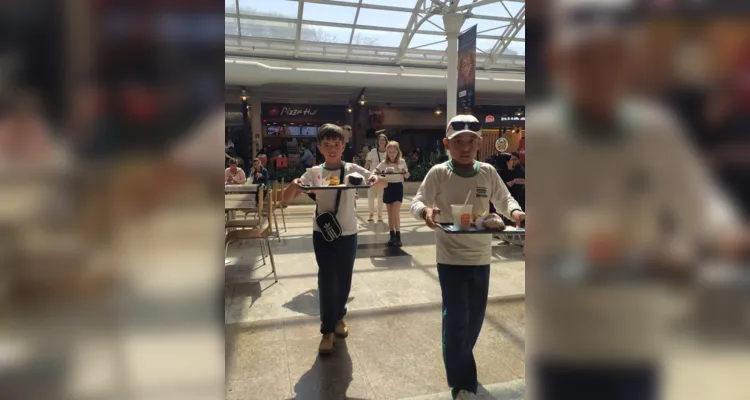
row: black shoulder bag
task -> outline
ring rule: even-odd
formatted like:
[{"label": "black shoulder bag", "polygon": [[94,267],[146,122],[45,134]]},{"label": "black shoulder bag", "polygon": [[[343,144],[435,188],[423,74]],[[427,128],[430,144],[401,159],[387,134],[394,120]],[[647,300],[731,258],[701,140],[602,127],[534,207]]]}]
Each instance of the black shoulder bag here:
[{"label": "black shoulder bag", "polygon": [[[318,208],[316,204],[315,216],[316,224],[317,224],[324,238],[327,242],[331,242],[341,236],[342,230],[337,218],[342,191],[343,190],[337,190],[335,205],[334,211],[318,214]],[[346,167],[346,163],[343,163],[341,169],[339,182],[344,183],[344,175]]]}]

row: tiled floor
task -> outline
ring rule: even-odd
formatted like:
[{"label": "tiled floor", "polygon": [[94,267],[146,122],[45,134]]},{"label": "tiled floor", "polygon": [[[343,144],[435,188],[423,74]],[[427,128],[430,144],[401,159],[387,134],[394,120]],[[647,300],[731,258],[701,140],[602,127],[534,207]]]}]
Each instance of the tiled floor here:
[{"label": "tiled floor", "polygon": [[[338,341],[336,354],[326,358],[318,358],[319,326],[316,274],[317,268],[312,250],[311,235],[312,206],[295,206],[287,209],[287,232],[283,232],[281,242],[274,241],[273,245],[279,281],[274,283],[269,262],[263,266],[257,245],[251,244],[230,248],[226,275],[227,399],[394,399],[420,397],[443,398],[447,389],[441,354],[440,290],[435,267],[434,233],[408,214],[404,205],[402,216],[403,248],[397,252],[386,249],[387,225],[366,222],[366,202],[360,201],[359,206],[361,222],[358,251],[347,319],[351,329],[349,339]],[[510,399],[518,398],[524,375],[524,262],[520,249],[496,243],[493,259],[489,303],[483,331],[475,350],[481,383],[486,387],[514,383],[515,389],[503,389]]]}]

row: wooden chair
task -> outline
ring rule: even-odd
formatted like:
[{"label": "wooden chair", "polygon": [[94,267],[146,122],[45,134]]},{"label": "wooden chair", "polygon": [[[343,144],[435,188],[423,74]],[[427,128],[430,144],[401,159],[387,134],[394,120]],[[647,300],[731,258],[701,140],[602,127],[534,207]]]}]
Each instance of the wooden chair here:
[{"label": "wooden chair", "polygon": [[281,213],[284,230],[286,233],[287,229],[285,220],[284,205],[282,204],[283,188],[284,180],[282,179],[281,183],[274,182],[272,191],[274,196],[273,200],[274,208],[274,214],[276,209],[280,209]]},{"label": "wooden chair", "polygon": [[[269,239],[271,235],[272,231],[271,219],[273,218],[272,204],[273,204],[272,196],[266,196],[267,200],[259,201],[258,208],[258,212],[261,222],[257,225],[247,223],[248,220],[237,220],[228,222],[226,226],[227,230],[225,241],[225,258],[228,251],[229,245],[234,242],[240,242],[252,240],[259,240],[261,243],[261,250],[263,262],[265,264],[266,251],[270,259],[275,282],[278,282],[275,264]],[[265,208],[268,211],[264,219],[263,217]],[[263,199],[262,192],[258,199]]]}]

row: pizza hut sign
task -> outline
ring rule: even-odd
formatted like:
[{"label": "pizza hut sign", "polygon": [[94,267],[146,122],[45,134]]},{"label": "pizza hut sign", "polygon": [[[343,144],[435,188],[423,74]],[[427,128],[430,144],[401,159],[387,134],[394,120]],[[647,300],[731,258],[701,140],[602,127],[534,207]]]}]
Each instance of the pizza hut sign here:
[{"label": "pizza hut sign", "polygon": [[316,109],[306,108],[303,109],[287,107],[282,107],[280,112],[280,116],[314,116],[320,111]]}]

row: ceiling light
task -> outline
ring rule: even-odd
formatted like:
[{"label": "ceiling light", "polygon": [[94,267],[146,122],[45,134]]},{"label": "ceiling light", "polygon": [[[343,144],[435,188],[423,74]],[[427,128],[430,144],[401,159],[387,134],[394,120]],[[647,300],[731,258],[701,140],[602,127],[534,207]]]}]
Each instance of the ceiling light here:
[{"label": "ceiling light", "polygon": [[435,110],[435,112],[434,110],[435,115],[441,115],[443,111],[442,110],[440,106],[438,106]]},{"label": "ceiling light", "polygon": [[241,89],[241,95],[240,97],[243,102],[246,102],[248,97],[246,91],[245,87],[243,86]]},{"label": "ceiling light", "polygon": [[353,109],[351,105],[348,105],[347,107],[347,111],[348,113],[352,113],[353,111]]},{"label": "ceiling light", "polygon": [[362,94],[359,99],[358,101],[359,105],[364,106],[366,104],[366,100],[364,94]]}]

